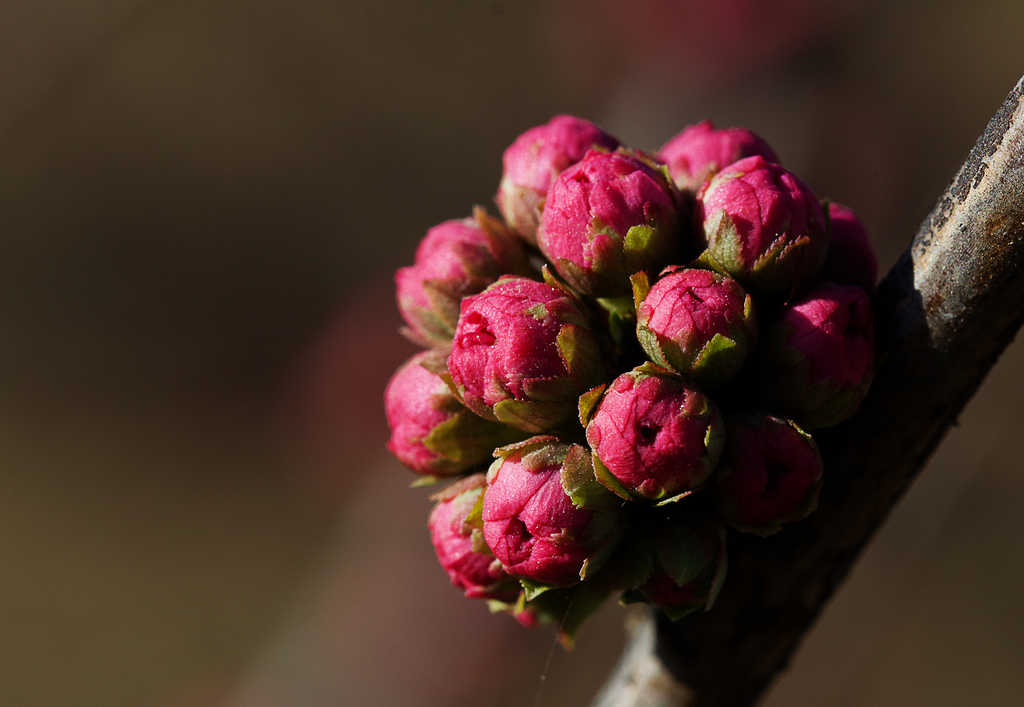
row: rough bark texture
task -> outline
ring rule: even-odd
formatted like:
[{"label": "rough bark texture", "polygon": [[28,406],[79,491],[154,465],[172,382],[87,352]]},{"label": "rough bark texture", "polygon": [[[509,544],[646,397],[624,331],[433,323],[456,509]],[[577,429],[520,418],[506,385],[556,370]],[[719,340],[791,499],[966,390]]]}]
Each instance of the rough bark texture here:
[{"label": "rough bark texture", "polygon": [[594,704],[603,707],[659,706],[728,707],[755,704],[768,684],[785,667],[801,639],[865,545],[957,417],[1024,319],[1024,78],[1009,95],[906,252],[876,291],[875,304],[879,362],[874,384],[860,411],[842,426],[816,434],[825,458],[826,478],[818,510],[806,520],[766,539],[735,534],[730,540],[730,567],[724,590],[713,610],[672,623],[654,612],[639,621],[621,663]]}]

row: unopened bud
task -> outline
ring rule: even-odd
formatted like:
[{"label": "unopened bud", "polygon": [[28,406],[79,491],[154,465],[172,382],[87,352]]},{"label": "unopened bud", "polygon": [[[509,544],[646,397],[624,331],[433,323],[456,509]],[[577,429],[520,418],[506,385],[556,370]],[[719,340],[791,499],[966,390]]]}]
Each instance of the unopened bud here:
[{"label": "unopened bud", "polygon": [[626,498],[636,497],[652,501],[667,502],[676,500],[704,484],[714,469],[722,450],[723,440],[723,424],[719,412],[707,396],[669,371],[647,364],[620,376],[610,385],[587,424],[586,435],[594,455],[598,478],[610,489]]},{"label": "unopened bud", "polygon": [[822,207],[810,188],[788,171],[756,155],[730,165],[703,186],[697,196],[696,207],[697,237],[702,238],[712,262],[740,282],[746,290],[756,296],[783,299],[801,291],[816,278],[827,249],[828,240]]},{"label": "unopened bud", "polygon": [[445,476],[461,473],[490,461],[495,447],[521,440],[525,436],[522,432],[484,419],[473,413],[460,402],[440,375],[445,371],[446,354],[439,350],[428,350],[416,354],[399,368],[389,382],[385,391],[385,412],[392,433],[387,446],[404,464],[417,473],[434,476]]},{"label": "unopened bud", "polygon": [[682,241],[678,191],[662,168],[634,153],[621,152],[607,153],[592,151],[580,162],[563,172],[554,182],[545,203],[538,239],[539,247],[561,276],[579,292],[599,296],[620,296],[630,293],[630,276],[639,271],[656,272],[672,262],[681,251]]},{"label": "unopened bud", "polygon": [[640,289],[634,292],[643,298],[637,309],[637,334],[641,344],[653,362],[674,370],[687,379],[706,390],[730,381],[745,363],[756,342],[757,320],[752,299],[734,279],[701,269],[668,268],[646,294]]},{"label": "unopened bud", "polygon": [[727,444],[712,485],[708,490],[725,522],[742,531],[768,536],[779,530],[783,523],[801,520],[816,508],[823,467],[818,448],[812,437],[791,421],[763,413],[751,412],[734,416],[726,420]]},{"label": "unopened bud", "polygon": [[670,173],[680,189],[695,193],[703,183],[734,162],[758,154],[768,162],[779,163],[778,158],[765,141],[751,131],[741,128],[716,129],[709,120],[688,127],[667,142],[657,153],[657,157],[667,164]]},{"label": "unopened bud", "polygon": [[558,115],[546,124],[530,129],[518,137],[505,151],[503,157],[503,173],[496,199],[499,209],[510,228],[532,244],[536,245],[541,205],[554,179],[566,169],[581,160],[589,150],[596,148],[612,151],[619,147],[619,141],[589,121],[569,115]]},{"label": "unopened bud", "polygon": [[576,417],[578,395],[609,378],[608,365],[579,303],[567,292],[551,285],[522,278],[502,278],[480,294],[464,299],[448,365],[452,379],[465,404],[479,415],[531,432],[551,432]]}]

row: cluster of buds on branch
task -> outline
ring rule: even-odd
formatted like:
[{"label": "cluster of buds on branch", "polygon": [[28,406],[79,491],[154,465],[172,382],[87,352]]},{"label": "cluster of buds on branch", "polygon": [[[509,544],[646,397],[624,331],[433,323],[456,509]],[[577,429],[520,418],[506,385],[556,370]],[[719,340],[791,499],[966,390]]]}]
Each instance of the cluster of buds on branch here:
[{"label": "cluster of buds on branch", "polygon": [[398,369],[384,393],[393,453],[426,483],[450,482],[437,494],[428,525],[438,558],[455,586],[530,625],[554,619],[567,643],[586,616],[614,592],[625,602],[648,602],[675,618],[711,605],[725,578],[728,532],[770,535],[815,509],[824,469],[811,431],[841,423],[856,411],[870,384],[875,361],[870,297],[878,267],[863,224],[850,209],[820,199],[784,166],[766,142],[745,128],[715,129],[709,121],[688,127],[654,154],[628,148],[601,128],[580,118],[560,116],[523,134],[507,149],[497,198],[500,220],[478,207],[470,218],[445,222],[427,231],[412,265],[396,273],[398,304],[410,339],[426,348]]}]

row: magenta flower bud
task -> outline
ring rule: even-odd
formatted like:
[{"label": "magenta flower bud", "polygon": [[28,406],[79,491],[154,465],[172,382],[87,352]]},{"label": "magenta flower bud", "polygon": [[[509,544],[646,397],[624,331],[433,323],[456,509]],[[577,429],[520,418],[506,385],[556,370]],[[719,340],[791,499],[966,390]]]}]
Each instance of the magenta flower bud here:
[{"label": "magenta flower bud", "polygon": [[832,426],[850,417],[858,408],[870,385],[873,375],[874,349],[873,313],[869,297],[860,287],[827,283],[815,288],[785,308],[779,319],[767,332],[758,359],[760,384],[771,402],[784,414],[791,416],[808,429]]},{"label": "magenta flower bud", "polygon": [[624,498],[638,498],[665,503],[678,500],[706,482],[713,471],[722,451],[724,429],[720,414],[709,398],[694,387],[668,371],[646,364],[615,379],[593,412],[583,411],[586,427],[586,438],[593,452],[595,468],[599,481]]},{"label": "magenta flower bud", "polygon": [[857,286],[870,293],[875,289],[878,273],[878,261],[864,224],[853,210],[835,203],[828,203],[830,221],[830,243],[820,274],[820,278],[840,284]]},{"label": "magenta flower bud", "polygon": [[715,129],[711,121],[704,121],[688,127],[667,142],[657,154],[658,159],[667,164],[671,176],[681,190],[697,192],[702,184],[729,165],[744,158],[759,155],[767,162],[778,163],[779,159],[765,141],[751,131],[741,128]]},{"label": "magenta flower bud", "polygon": [[626,592],[623,598],[625,602],[641,599],[664,610],[671,620],[677,620],[698,609],[710,609],[724,580],[727,566],[724,529],[720,523],[713,523],[703,518],[686,514],[675,514],[655,524],[650,542],[653,547],[654,562],[652,574],[635,590]]},{"label": "magenta flower bud", "polygon": [[484,541],[509,574],[533,582],[555,587],[566,587],[577,583],[597,570],[613,547],[623,520],[622,502],[596,484],[587,450],[579,445],[561,442],[552,437],[538,437],[497,451],[500,457],[488,471],[488,488],[484,495],[482,515]]},{"label": "magenta flower bud", "polygon": [[491,460],[493,448],[523,439],[523,433],[477,416],[464,407],[440,375],[446,371],[446,355],[441,350],[428,350],[415,355],[401,366],[391,378],[385,391],[385,412],[392,435],[387,446],[404,464],[417,473],[435,476],[459,474]]},{"label": "magenta flower bud", "polygon": [[757,321],[752,297],[746,293],[736,280],[706,270],[671,268],[644,294],[642,280],[638,280],[635,295],[641,301],[637,309],[637,336],[648,356],[656,363],[673,369],[685,378],[706,390],[732,380],[756,345]]},{"label": "magenta flower bud", "polygon": [[817,198],[805,184],[779,165],[766,162],[761,156],[752,156],[730,165],[703,186],[697,196],[696,210],[697,238],[701,238],[713,263],[736,279],[756,297],[785,298],[801,290],[815,280],[827,249],[828,241],[823,210]]},{"label": "magenta flower bud", "polygon": [[581,160],[589,150],[596,148],[613,151],[619,147],[619,141],[589,121],[569,115],[558,115],[546,124],[532,128],[521,135],[505,151],[503,157],[503,173],[496,199],[498,207],[510,228],[533,245],[537,245],[537,231],[542,203],[554,179],[566,169]]},{"label": "magenta flower bud", "polygon": [[521,244],[500,222],[478,209],[472,218],[447,221],[430,229],[418,247],[414,265],[399,269],[395,276],[398,306],[407,327],[405,332],[408,338],[421,345],[446,347],[450,344],[459,313],[461,298],[481,291],[505,273],[526,274],[530,272],[527,254]]},{"label": "magenta flower bud", "polygon": [[453,383],[466,406],[483,417],[531,432],[552,431],[576,417],[578,395],[610,377],[608,367],[598,343],[578,302],[569,293],[551,285],[518,277],[507,277],[498,281],[479,294],[464,299],[448,364]]},{"label": "magenta flower bud", "polygon": [[580,162],[564,171],[551,186],[543,211],[537,245],[563,278],[579,291],[596,296],[621,296],[630,292],[629,276],[640,271],[655,272],[674,261],[681,248],[681,222],[678,191],[663,169],[633,153],[622,152],[606,153],[591,151]]},{"label": "magenta flower bud", "polygon": [[816,508],[823,467],[818,448],[812,437],[790,420],[752,411],[726,420],[727,442],[710,494],[724,520],[739,530],[767,536],[779,530],[782,523],[801,520]]},{"label": "magenta flower bud", "polygon": [[437,502],[429,516],[428,525],[433,545],[440,564],[448,575],[453,585],[463,590],[467,598],[478,598],[509,603],[516,601],[521,590],[519,582],[504,572],[499,561],[492,555],[475,550],[472,535],[473,529],[466,521],[483,494],[486,486],[485,475],[481,473],[466,478],[449,486],[433,497]]}]

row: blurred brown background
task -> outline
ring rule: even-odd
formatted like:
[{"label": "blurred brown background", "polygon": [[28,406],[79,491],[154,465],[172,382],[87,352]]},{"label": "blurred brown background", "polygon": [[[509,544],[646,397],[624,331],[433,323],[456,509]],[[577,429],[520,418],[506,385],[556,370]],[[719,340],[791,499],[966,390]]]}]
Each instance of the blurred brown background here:
[{"label": "blurred brown background", "polygon": [[[885,269],[892,264],[1024,67],[1024,5],[1003,0],[909,2],[688,0],[341,2],[320,1],[6,0],[0,14],[0,704],[19,706],[585,706],[618,655],[625,610],[612,604],[582,633],[575,653],[553,649],[550,630],[529,631],[458,596],[434,561],[425,528],[428,490],[407,490],[412,475],[386,454],[381,392],[390,373],[412,350],[398,337],[390,278],[428,227],[490,202],[500,175],[500,154],[518,133],[563,111],[590,117],[635,146],[654,149],[687,124],[703,118],[754,128],[818,193],[857,208],[871,227]],[[854,573],[768,701],[770,705],[1018,705],[1024,702],[1024,477],[1021,473],[1024,353],[1010,350]]]}]

